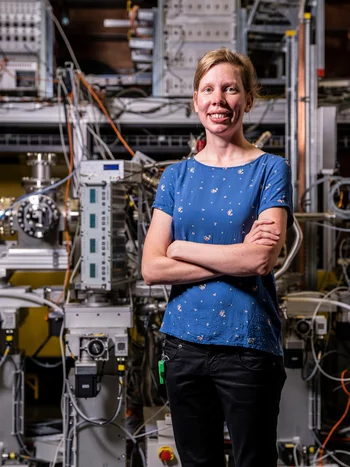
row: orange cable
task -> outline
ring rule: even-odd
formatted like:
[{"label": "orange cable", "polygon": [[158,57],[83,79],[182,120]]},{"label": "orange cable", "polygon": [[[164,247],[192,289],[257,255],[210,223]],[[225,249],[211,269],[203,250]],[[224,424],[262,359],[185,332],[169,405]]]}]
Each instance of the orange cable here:
[{"label": "orange cable", "polygon": [[131,155],[133,158],[135,154],[135,153],[130,147],[124,139],[111,118],[108,112],[90,85],[83,76],[80,71],[78,71],[78,75],[80,79],[85,86],[89,91],[108,120],[114,131],[121,142]]},{"label": "orange cable", "polygon": [[337,207],[339,208],[343,208],[344,206],[344,191],[340,191],[339,201]]},{"label": "orange cable", "polygon": [[319,461],[318,466],[323,466],[323,459],[322,459],[325,447],[332,436],[332,435],[337,428],[343,421],[347,415],[349,411],[350,407],[350,393],[347,389],[344,382],[344,378],[345,374],[350,370],[348,369],[347,369],[342,372],[341,377],[341,384],[344,392],[348,395],[348,399],[346,408],[343,414],[336,424],[333,426],[328,435],[321,448],[320,447],[319,457],[320,457]]},{"label": "orange cable", "polygon": [[[70,270],[70,252],[71,250],[70,245],[70,241],[68,219],[68,208],[69,192],[71,181],[71,177],[67,180],[64,199],[65,221],[65,231],[66,245],[68,257],[68,262],[66,275],[65,277],[64,288],[63,292],[65,291],[68,285],[69,276]],[[69,144],[70,160],[69,171],[69,175],[71,175],[73,170],[74,157],[73,140],[71,123],[69,121],[69,111],[68,113],[68,123],[67,128]]]}]

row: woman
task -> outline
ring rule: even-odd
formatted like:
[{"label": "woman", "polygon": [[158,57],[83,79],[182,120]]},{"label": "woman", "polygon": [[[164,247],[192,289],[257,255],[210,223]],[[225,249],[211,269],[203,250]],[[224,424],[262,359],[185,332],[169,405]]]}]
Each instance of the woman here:
[{"label": "woman", "polygon": [[280,396],[285,379],[281,341],[281,327],[274,280],[272,271],[285,240],[286,229],[292,222],[290,169],[284,158],[265,153],[248,142],[243,135],[243,117],[252,107],[257,88],[254,69],[248,57],[222,48],[208,53],[199,62],[194,79],[193,105],[206,132],[206,147],[192,159],[185,160],[167,168],[161,178],[154,205],[154,213],[144,247],[142,273],[147,284],[173,284],[172,290],[161,330],[166,334],[163,357],[166,367],[166,382],[176,443],[183,467],[224,467],[223,419],[227,422],[236,467],[275,467],[277,463],[276,430]]}]

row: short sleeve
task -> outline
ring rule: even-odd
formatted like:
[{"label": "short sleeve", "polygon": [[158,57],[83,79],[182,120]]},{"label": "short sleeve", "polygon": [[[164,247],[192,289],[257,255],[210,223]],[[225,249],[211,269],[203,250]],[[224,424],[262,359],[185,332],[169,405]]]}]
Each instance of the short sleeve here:
[{"label": "short sleeve", "polygon": [[291,172],[289,162],[281,156],[275,156],[276,161],[271,166],[270,170],[268,170],[267,175],[261,188],[261,196],[259,210],[258,214],[269,208],[278,207],[283,207],[288,211],[287,228],[289,228],[293,223],[293,199],[292,195]]},{"label": "short sleeve", "polygon": [[155,199],[152,208],[156,208],[165,212],[171,216],[173,216],[174,204],[174,194],[176,182],[176,175],[175,166],[173,165],[166,168],[163,173],[160,180],[157,190]]}]

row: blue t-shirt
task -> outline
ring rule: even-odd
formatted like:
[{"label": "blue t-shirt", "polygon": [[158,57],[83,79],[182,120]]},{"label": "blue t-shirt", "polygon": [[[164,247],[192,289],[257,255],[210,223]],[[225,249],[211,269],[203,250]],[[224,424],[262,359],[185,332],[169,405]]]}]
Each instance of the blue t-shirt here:
[{"label": "blue t-shirt", "polygon": [[[183,240],[200,243],[227,244],[241,243],[262,211],[274,207],[286,208],[288,212],[288,227],[293,224],[292,207],[292,193],[290,167],[287,160],[279,156],[265,153],[251,162],[240,166],[224,168],[205,165],[194,159],[184,160],[167,168],[161,178],[153,207],[161,210],[172,216],[172,240]],[[281,327],[275,283],[273,273],[263,276],[237,277],[228,275],[193,283],[173,286],[160,331],[187,341],[208,344],[239,346],[258,349],[282,356]]]}]

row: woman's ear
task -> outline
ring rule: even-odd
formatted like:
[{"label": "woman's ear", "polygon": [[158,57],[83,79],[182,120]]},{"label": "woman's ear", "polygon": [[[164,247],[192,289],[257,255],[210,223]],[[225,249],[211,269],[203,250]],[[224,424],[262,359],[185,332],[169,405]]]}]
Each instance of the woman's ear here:
[{"label": "woman's ear", "polygon": [[247,114],[250,111],[253,105],[254,100],[253,93],[251,92],[249,92],[247,96],[247,100],[246,105],[244,110]]},{"label": "woman's ear", "polygon": [[194,110],[197,114],[198,110],[197,101],[197,91],[194,91],[193,96],[193,104],[192,106]]}]

